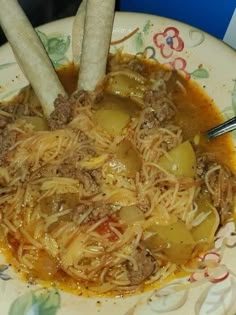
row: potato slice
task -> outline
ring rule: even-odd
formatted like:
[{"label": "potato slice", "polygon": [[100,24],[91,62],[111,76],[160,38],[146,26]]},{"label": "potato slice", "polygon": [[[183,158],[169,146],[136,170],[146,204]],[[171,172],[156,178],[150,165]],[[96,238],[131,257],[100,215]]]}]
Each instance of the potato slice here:
[{"label": "potato slice", "polygon": [[142,165],[142,161],[140,156],[130,141],[125,139],[119,145],[118,143],[117,150],[115,156],[116,157],[109,162],[108,172],[113,173],[111,174],[121,175],[134,178],[135,177],[137,172],[141,169]]},{"label": "potato slice", "polygon": [[43,280],[49,280],[53,279],[53,278],[59,269],[59,266],[55,258],[54,258],[48,254],[48,253],[41,250],[39,253],[39,255],[33,264],[33,268],[32,273],[36,276]]},{"label": "potato slice", "polygon": [[140,109],[140,104],[128,98],[124,98],[116,95],[106,94],[98,104],[94,105],[96,111],[95,118],[96,122],[112,136],[116,136],[120,134],[125,127],[129,122],[132,117],[136,117]]},{"label": "potato slice", "polygon": [[96,122],[112,136],[116,136],[121,134],[122,130],[129,122],[131,117],[135,117],[140,108],[139,104],[127,98],[123,98],[118,96],[106,94],[100,102],[96,106],[95,118]]},{"label": "potato slice", "polygon": [[102,167],[107,160],[109,156],[108,154],[102,154],[102,155],[95,157],[93,157],[88,160],[83,160],[77,164],[81,165],[79,166],[81,167],[88,170],[98,169],[98,168]]},{"label": "potato slice", "polygon": [[122,207],[119,213],[120,218],[125,222],[128,224],[133,224],[139,221],[141,221],[145,219],[143,212],[137,207],[137,206],[134,205],[130,206]]},{"label": "potato slice", "polygon": [[146,79],[137,73],[130,70],[122,70],[124,71],[119,71],[115,73],[111,73],[106,88],[106,90],[110,93],[116,94],[125,97],[135,97],[142,98],[144,94],[145,88],[144,84]]},{"label": "potato slice", "polygon": [[147,230],[156,234],[149,238],[145,242],[146,246],[152,251],[152,250],[160,248],[166,257],[168,261],[170,261],[176,264],[183,264],[190,260],[195,246],[196,244],[193,238],[191,232],[187,228],[185,224],[181,221],[178,221],[172,224],[163,226],[155,224]]},{"label": "potato slice", "polygon": [[211,204],[207,198],[201,197],[197,202],[198,206],[198,210],[196,216],[197,218],[197,216],[202,214],[203,216],[208,214],[208,216],[198,225],[192,228],[191,233],[195,241],[204,241],[209,243],[213,242],[216,231],[219,226],[220,222],[219,214],[218,213],[215,207]]},{"label": "potato slice", "polygon": [[102,199],[102,202],[115,205],[118,205],[122,207],[130,206],[135,205],[137,201],[137,197],[136,192],[129,189],[123,188],[118,188],[114,190],[114,186],[112,185],[104,185],[102,188],[102,190],[105,194]]},{"label": "potato slice", "polygon": [[158,163],[161,167],[178,177],[192,177],[196,176],[196,156],[192,146],[189,141],[185,141],[179,145],[168,152],[169,157],[163,156],[161,157]]},{"label": "potato slice", "polygon": [[116,136],[120,134],[125,126],[127,125],[130,119],[130,117],[128,113],[117,108],[107,109],[102,108],[97,111],[95,115],[96,119],[96,120],[101,127],[105,130],[112,136]]},{"label": "potato slice", "polygon": [[47,121],[44,118],[36,116],[24,116],[20,118],[25,121],[26,121],[27,124],[31,124],[33,127],[35,131],[42,131],[47,130],[49,129]]}]

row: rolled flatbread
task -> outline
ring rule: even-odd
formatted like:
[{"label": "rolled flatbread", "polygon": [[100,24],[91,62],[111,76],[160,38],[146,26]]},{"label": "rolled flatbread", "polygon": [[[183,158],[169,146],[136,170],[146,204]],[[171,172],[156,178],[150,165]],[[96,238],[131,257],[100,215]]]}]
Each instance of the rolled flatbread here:
[{"label": "rolled flatbread", "polygon": [[114,15],[115,5],[115,0],[87,0],[87,4],[85,22],[85,29],[83,39],[82,49],[81,60],[78,83],[78,89],[80,90],[93,91],[99,82],[101,81],[105,74],[108,54],[109,50],[112,32]]},{"label": "rolled flatbread", "polygon": [[85,19],[87,3],[87,0],[83,0],[80,5],[74,18],[73,26],[72,31],[72,48],[73,60],[74,64],[78,67],[80,63],[82,48],[82,44],[84,35]]},{"label": "rolled flatbread", "polygon": [[19,64],[26,77],[32,86],[41,103],[45,116],[48,117],[54,109],[54,102],[59,94],[65,95],[66,93],[42,44],[37,34],[25,14],[16,0],[0,0],[0,24],[11,46]]}]

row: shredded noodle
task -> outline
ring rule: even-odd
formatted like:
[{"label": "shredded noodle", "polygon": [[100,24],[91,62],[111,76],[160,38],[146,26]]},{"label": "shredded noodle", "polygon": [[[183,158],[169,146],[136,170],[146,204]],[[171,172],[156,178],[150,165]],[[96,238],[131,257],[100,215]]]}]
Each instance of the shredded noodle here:
[{"label": "shredded noodle", "polygon": [[[203,180],[197,176],[179,176],[159,162],[164,158],[171,163],[172,159],[171,150],[184,142],[181,127],[173,121],[154,125],[146,121],[155,110],[149,107],[139,109],[139,114],[134,116],[119,135],[114,136],[97,123],[94,117],[96,106],[84,105],[76,107],[76,116],[64,129],[36,131],[25,122],[16,120],[8,124],[8,132],[16,134],[16,140],[8,149],[0,168],[0,222],[6,240],[11,246],[22,269],[30,277],[40,277],[44,264],[47,265],[48,279],[56,279],[56,274],[61,274],[98,293],[113,291],[125,292],[135,290],[139,285],[150,284],[165,278],[181,269],[181,263],[175,262],[168,250],[171,245],[158,234],[158,226],[169,226],[181,221],[188,231],[199,226],[211,215],[211,211],[199,212],[198,199],[202,192],[202,186],[208,197],[212,195],[218,200],[222,197],[222,191],[230,201],[233,195],[230,178],[226,173],[221,173],[222,166],[217,164],[208,169]],[[136,157],[131,162],[131,167],[140,160],[139,168],[131,175],[127,175],[126,161],[129,157],[122,157],[118,164],[116,150],[125,139]],[[158,83],[154,79],[153,92],[160,92],[159,102],[174,109],[174,102],[166,92],[166,82],[172,78],[169,74]],[[21,102],[26,105],[26,110],[32,107],[33,114],[42,117],[33,100],[32,91],[25,90]],[[131,75],[132,79],[139,78],[138,85],[145,81],[140,74]],[[177,87],[186,95],[186,87],[178,80]],[[114,72],[113,76],[131,74],[122,70]],[[2,109],[0,115],[8,118],[13,115]],[[121,212],[126,209],[125,217],[121,217]],[[182,269],[192,269],[184,264]],[[220,174],[217,182],[214,176]],[[120,171],[119,166],[123,164],[124,168]],[[158,117],[152,116],[155,123]],[[117,169],[112,169],[112,165],[116,165]],[[228,191],[222,189],[227,186]]]}]

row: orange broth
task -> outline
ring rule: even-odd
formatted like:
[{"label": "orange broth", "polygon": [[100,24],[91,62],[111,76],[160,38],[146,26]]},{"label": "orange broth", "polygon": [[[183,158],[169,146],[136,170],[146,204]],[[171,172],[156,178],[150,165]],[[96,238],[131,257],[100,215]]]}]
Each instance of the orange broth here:
[{"label": "orange broth", "polygon": [[[186,95],[177,85],[169,86],[173,83],[170,83],[168,88],[172,89],[174,101],[178,110],[176,122],[182,127],[184,139],[190,139],[200,132],[202,133],[216,125],[222,122],[223,119],[213,100],[206,94],[204,90],[191,80],[187,81],[175,73],[176,78],[179,80],[186,90]],[[203,145],[205,150],[214,154],[216,159],[228,167],[234,172],[236,172],[236,167],[235,150],[230,135],[226,135],[216,138],[210,142]],[[81,288],[78,282],[67,276],[64,272],[59,270],[51,279],[48,279],[38,271],[36,277],[44,280],[43,285],[50,286],[54,285],[59,288],[76,294],[87,296],[96,295],[92,293],[85,288]],[[75,91],[78,77],[78,70],[71,64],[61,68],[57,72],[59,77],[69,95],[74,91]],[[17,249],[18,245],[11,241],[10,249],[3,241],[0,245],[1,251],[6,257],[8,262],[11,262],[13,266],[17,266],[17,261],[13,254]],[[160,287],[167,283],[169,280],[186,275],[182,272],[178,272],[166,279],[151,285],[143,286],[141,290],[145,290]],[[163,67],[156,63],[146,61],[146,72],[157,71]],[[112,293],[108,295],[106,292],[105,296],[114,296]],[[34,273],[31,274],[32,278],[34,278]],[[19,267],[15,269],[20,272]],[[140,293],[140,291],[136,291],[135,293]]]}]

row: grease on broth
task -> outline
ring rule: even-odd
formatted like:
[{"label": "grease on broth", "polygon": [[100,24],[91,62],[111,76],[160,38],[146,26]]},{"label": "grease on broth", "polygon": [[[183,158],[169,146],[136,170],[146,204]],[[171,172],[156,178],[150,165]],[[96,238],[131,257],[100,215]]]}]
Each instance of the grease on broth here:
[{"label": "grease on broth", "polygon": [[[183,135],[185,140],[191,139],[200,132],[202,133],[223,122],[223,116],[219,111],[213,99],[206,94],[205,90],[192,80],[186,81],[179,75],[175,73],[175,79],[179,80],[188,93],[186,94],[176,85],[174,80],[167,84],[168,88],[173,91],[173,99],[178,109],[176,120],[176,123],[180,125],[183,131]],[[236,172],[235,149],[230,134],[226,134],[216,138],[204,145],[204,151],[213,152],[217,160],[220,161],[225,165],[229,167],[232,171]],[[68,66],[60,68],[57,72],[59,77],[67,92],[70,94],[76,89],[78,75],[78,71],[73,64],[69,64]],[[151,61],[146,61],[146,70],[147,74],[152,72],[161,70],[168,71],[165,67]],[[108,98],[112,97],[109,93]]]},{"label": "grease on broth", "polygon": [[[173,121],[177,124],[181,126],[183,133],[183,140],[188,140],[193,138],[196,134],[201,133],[222,122],[222,117],[214,103],[196,83],[183,80],[178,74],[174,72],[174,79],[167,82],[167,88],[173,92],[173,99],[177,108],[177,114]],[[85,295],[94,295],[88,289],[75,280],[68,276],[64,271],[60,269],[60,264],[42,251],[38,253],[38,259],[33,269],[28,275],[28,279],[40,279],[46,281],[48,286],[55,285],[67,291],[75,293],[81,293]],[[232,170],[236,171],[234,147],[230,135],[225,135],[201,146],[200,150],[214,154],[215,159]],[[123,99],[116,95],[112,95],[109,91],[101,103],[99,103],[102,109],[109,109],[109,103],[114,103],[116,111],[119,107],[130,106],[121,120],[123,125],[117,127],[118,134],[124,129],[131,117],[137,117],[140,104],[129,98],[125,105],[121,104]],[[136,159],[136,163],[132,163],[132,160],[127,159],[127,153],[132,146],[129,142],[129,145],[124,145],[118,157],[127,168],[121,175],[127,175],[131,178],[135,178],[136,174],[141,168],[142,162],[136,151],[132,149],[132,159]],[[65,88],[70,95],[76,88],[78,73],[77,69],[71,64],[58,70],[58,75]],[[188,261],[189,256],[193,249],[194,239],[184,242],[180,237],[180,241],[176,246],[172,246],[170,250],[166,249],[167,254],[175,261],[179,262],[179,257],[177,251],[188,250],[184,258],[184,262]],[[137,289],[136,294],[141,291],[155,288],[165,284],[169,281],[186,274],[178,268],[174,273],[158,283],[146,284]],[[1,246],[8,259],[12,264],[17,266],[16,260],[13,255],[19,248],[16,238],[8,239],[10,247],[9,253],[5,243]],[[145,73],[147,76],[159,71],[167,71],[160,65],[149,61],[145,61]],[[166,246],[166,240],[157,235],[156,239],[153,241],[161,246]],[[132,219],[138,214],[139,218],[143,218],[139,210],[137,212],[132,204],[126,207],[134,212]],[[183,223],[176,220],[173,225],[177,231],[182,228]],[[162,227],[160,234],[165,234],[170,235],[168,228]],[[184,88],[186,93],[175,84],[176,80],[180,81]],[[101,115],[96,117],[104,127],[103,119],[108,120]],[[110,130],[110,124],[104,128],[114,136],[118,135]],[[186,227],[184,238],[191,234]],[[175,233],[169,242],[175,244]],[[123,206],[122,218],[126,219]],[[70,220],[70,217],[63,217],[62,220]],[[103,294],[113,296],[112,292]],[[152,238],[149,245],[152,247]],[[159,230],[154,225],[154,230]],[[183,248],[182,244],[188,246]],[[169,225],[170,229],[173,226]]]}]

